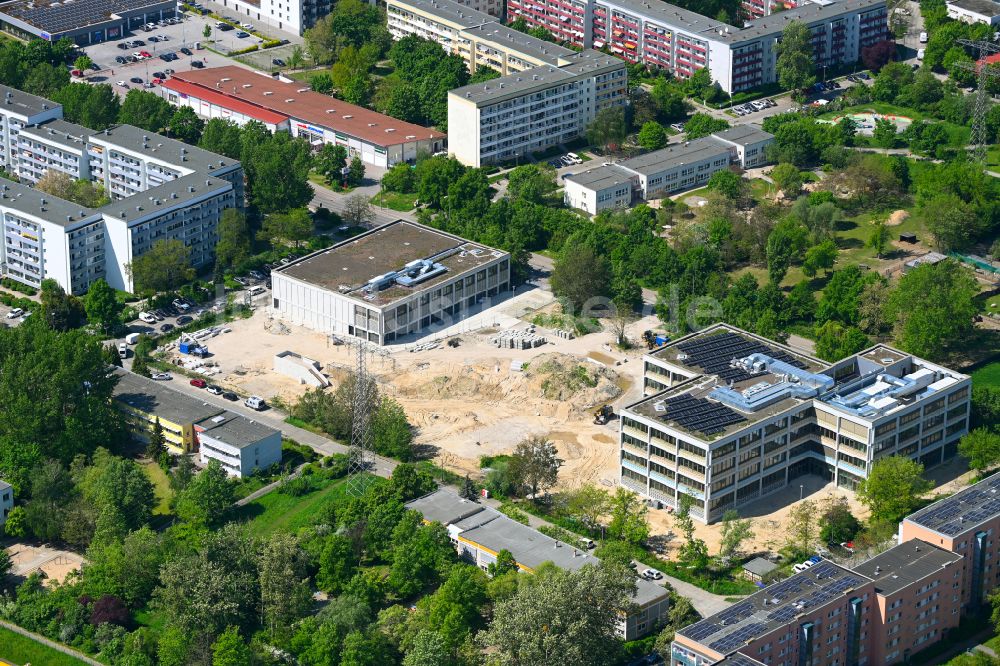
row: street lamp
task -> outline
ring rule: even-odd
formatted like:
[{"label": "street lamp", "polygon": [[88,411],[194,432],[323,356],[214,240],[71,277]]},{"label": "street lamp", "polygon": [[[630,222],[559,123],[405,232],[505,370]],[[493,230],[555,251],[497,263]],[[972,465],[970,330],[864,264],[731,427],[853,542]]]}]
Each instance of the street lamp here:
[{"label": "street lamp", "polygon": [[800,484],[800,500],[802,500],[804,495],[804,485],[802,484]]}]

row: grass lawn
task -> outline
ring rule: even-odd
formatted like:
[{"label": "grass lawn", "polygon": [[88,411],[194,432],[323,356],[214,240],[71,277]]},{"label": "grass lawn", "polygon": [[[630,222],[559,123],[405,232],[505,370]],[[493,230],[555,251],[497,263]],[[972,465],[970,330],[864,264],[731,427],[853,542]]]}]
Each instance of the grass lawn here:
[{"label": "grass lawn", "polygon": [[371,203],[375,206],[383,206],[392,210],[402,212],[407,212],[415,209],[415,203],[418,197],[417,193],[403,193],[388,191],[372,196]]},{"label": "grass lawn", "polygon": [[311,171],[308,176],[308,180],[315,185],[334,191],[345,194],[353,191],[354,187],[342,188],[338,185],[334,185],[327,182],[325,177],[317,173]]},{"label": "grass lawn", "polygon": [[153,515],[170,515],[170,510],[169,506],[173,493],[169,484],[169,480],[166,474],[159,465],[153,462],[149,462],[142,465],[146,474],[154,486],[154,490],[156,499],[156,505],[153,510]]},{"label": "grass lawn", "polygon": [[830,112],[820,115],[819,119],[830,120],[843,115],[868,111],[873,111],[883,115],[890,115],[903,116],[914,121],[926,120],[943,124],[948,132],[949,140],[948,145],[954,147],[961,147],[969,144],[971,133],[971,128],[944,121],[938,120],[914,109],[881,102],[872,102],[847,108],[838,112]]},{"label": "grass lawn", "polygon": [[343,501],[346,497],[346,478],[326,482],[321,489],[299,497],[290,496],[276,490],[263,496],[241,508],[237,513],[237,518],[247,520],[250,532],[258,537],[278,531],[295,532],[300,528],[312,524],[328,504]]},{"label": "grass lawn", "polygon": [[33,640],[16,633],[0,627],[0,659],[4,659],[14,664],[21,665],[28,663],[49,666],[81,666],[85,662],[52,649]]},{"label": "grass lawn", "polygon": [[971,375],[974,385],[991,386],[995,386],[1000,385],[1000,362],[994,362],[975,370]]}]

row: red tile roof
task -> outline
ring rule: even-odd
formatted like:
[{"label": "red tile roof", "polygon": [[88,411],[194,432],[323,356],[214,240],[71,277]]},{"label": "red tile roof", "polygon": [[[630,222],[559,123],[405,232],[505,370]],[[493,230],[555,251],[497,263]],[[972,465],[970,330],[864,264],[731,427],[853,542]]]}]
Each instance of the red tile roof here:
[{"label": "red tile roof", "polygon": [[279,124],[289,120],[288,116],[264,109],[249,103],[236,99],[206,88],[174,78],[169,78],[159,85],[163,88],[176,92],[182,97],[193,97],[250,117],[265,123]]},{"label": "red tile roof", "polygon": [[237,103],[243,103],[350,136],[383,147],[420,140],[443,139],[446,135],[438,131],[407,122],[306,89],[305,83],[288,83],[236,66],[225,66],[175,73],[172,80],[187,83],[220,96],[220,101],[212,100],[217,104],[228,106]]}]

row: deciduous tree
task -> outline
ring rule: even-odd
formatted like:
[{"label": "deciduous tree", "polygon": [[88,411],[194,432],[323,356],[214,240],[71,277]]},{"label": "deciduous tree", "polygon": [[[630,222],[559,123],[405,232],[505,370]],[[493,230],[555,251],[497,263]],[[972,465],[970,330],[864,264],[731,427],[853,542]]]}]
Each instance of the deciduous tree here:
[{"label": "deciduous tree", "polygon": [[795,91],[802,91],[815,83],[815,64],[813,58],[812,36],[808,27],[802,21],[794,20],[786,24],[782,32],[781,38],[777,45],[778,57],[776,63],[776,67],[779,83],[783,88]]},{"label": "deciduous tree", "polygon": [[661,149],[667,144],[668,137],[662,125],[655,121],[647,121],[642,127],[638,135],[638,143],[643,149],[651,151]]},{"label": "deciduous tree", "polygon": [[619,486],[609,500],[611,518],[607,533],[610,538],[636,545],[643,543],[649,537],[649,527],[647,518],[648,508],[637,494],[623,487]]},{"label": "deciduous tree", "polygon": [[190,265],[190,250],[182,241],[174,239],[156,240],[149,251],[135,257],[131,263],[126,265],[126,272],[130,274],[137,292],[159,292],[170,291],[193,279],[196,273],[194,268]]},{"label": "deciduous tree", "polygon": [[1000,434],[991,429],[985,428],[978,428],[971,431],[960,440],[958,449],[960,454],[969,461],[969,465],[982,475],[989,470],[997,466],[1000,461]]},{"label": "deciduous tree", "polygon": [[867,477],[861,481],[857,489],[858,499],[870,509],[872,522],[896,523],[912,510],[921,496],[933,487],[932,483],[923,477],[924,465],[903,456],[887,456],[877,460],[872,464]]},{"label": "deciduous tree", "polygon": [[518,485],[525,489],[534,500],[538,500],[540,491],[546,491],[556,483],[559,468],[564,462],[557,455],[558,451],[553,443],[541,437],[530,437],[516,445],[507,469]]},{"label": "deciduous tree", "polygon": [[903,275],[889,299],[888,315],[895,321],[895,338],[900,347],[913,354],[928,358],[936,358],[948,347],[968,338],[973,326],[973,319],[978,310],[974,301],[978,291],[978,285],[968,270],[952,259],[937,264],[920,266]]}]

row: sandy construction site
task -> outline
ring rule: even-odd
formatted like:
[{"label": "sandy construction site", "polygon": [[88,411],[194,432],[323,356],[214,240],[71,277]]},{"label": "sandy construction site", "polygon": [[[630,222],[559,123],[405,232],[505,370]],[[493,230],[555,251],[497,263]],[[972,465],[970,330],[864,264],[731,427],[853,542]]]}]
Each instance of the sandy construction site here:
[{"label": "sandy construction site", "polygon": [[[371,355],[368,366],[383,392],[399,401],[415,428],[416,444],[432,448],[437,463],[462,474],[478,472],[480,456],[511,451],[518,442],[530,436],[545,436],[556,444],[565,463],[560,473],[560,486],[571,487],[591,481],[612,488],[617,482],[617,420],[603,426],[593,424],[593,412],[599,406],[610,403],[615,407],[641,396],[642,348],[621,352],[611,347],[612,334],[606,330],[567,341],[538,326],[535,333],[546,337],[549,343],[530,350],[501,349],[489,342],[501,330],[528,330],[530,323],[511,315],[517,303],[513,303],[495,320],[500,324],[461,334],[457,349],[441,343],[437,348],[415,352],[399,350]],[[319,362],[334,389],[353,366],[353,350],[318,333],[271,319],[266,308],[259,308],[252,318],[229,323],[231,331],[206,340],[215,368],[206,369],[209,381],[245,394],[254,394],[292,404],[310,387],[273,371],[274,355],[287,350]],[[630,326],[631,338],[638,339],[644,329],[657,327],[651,317]]]}]

